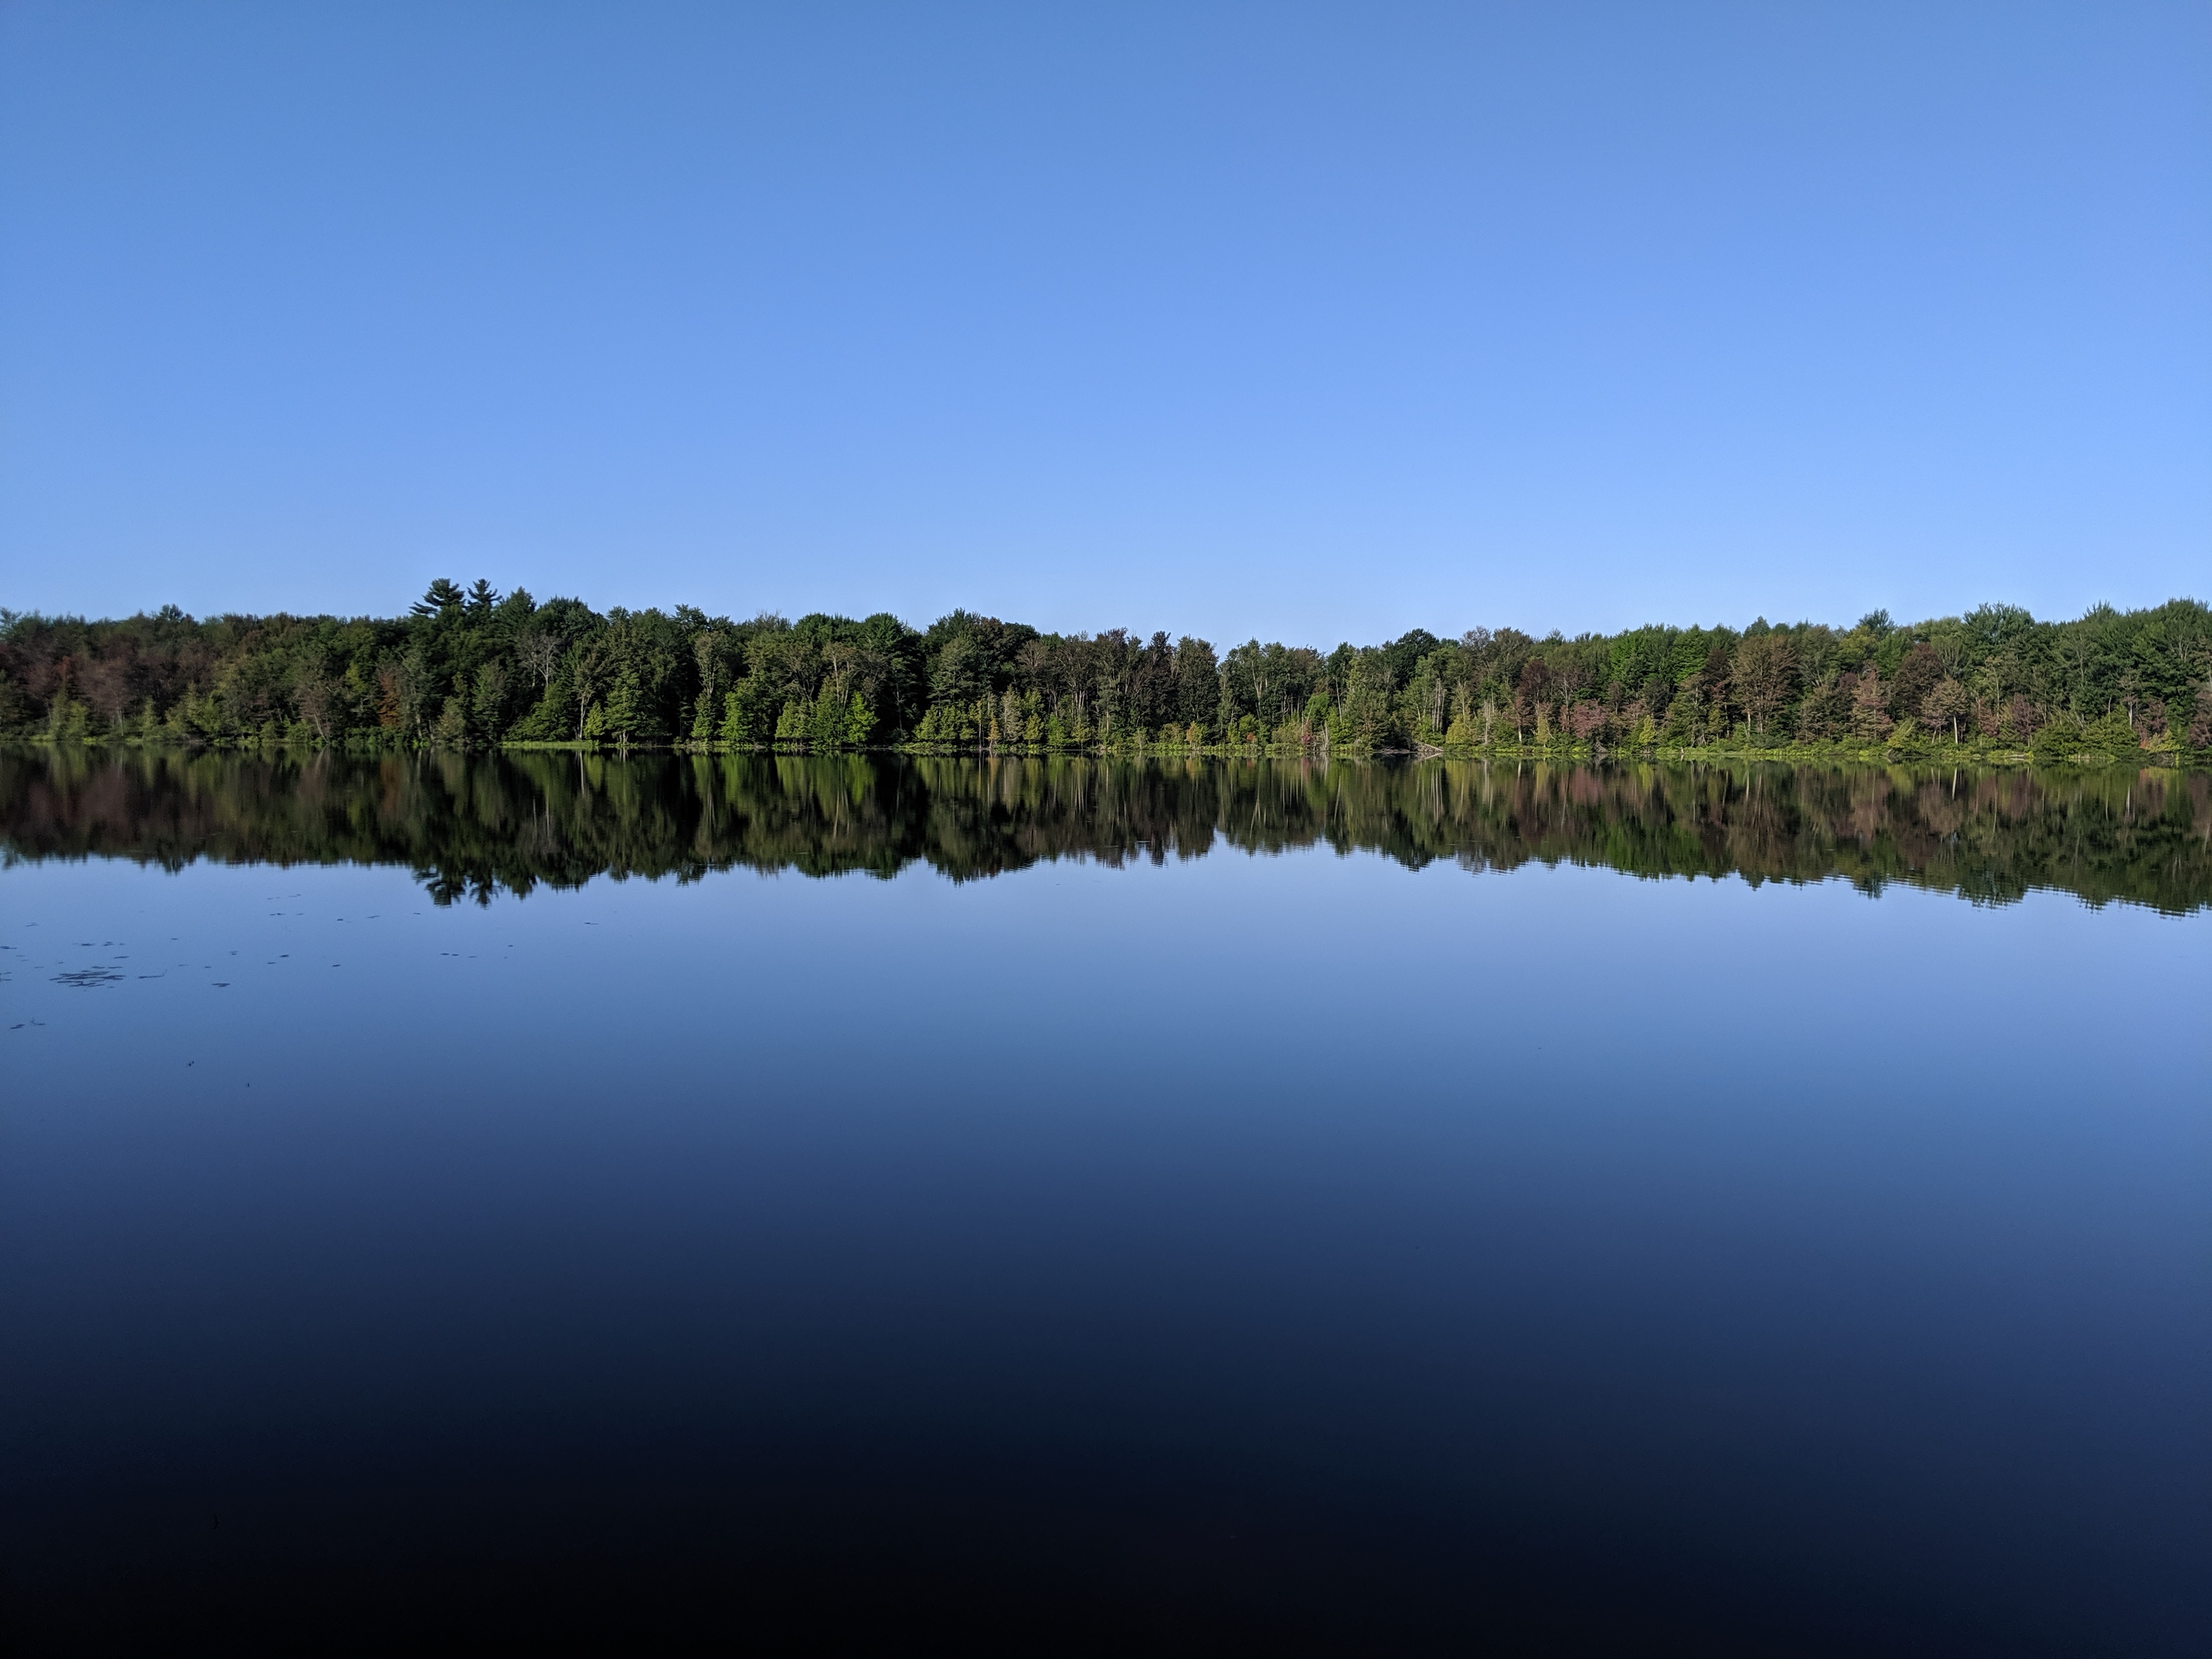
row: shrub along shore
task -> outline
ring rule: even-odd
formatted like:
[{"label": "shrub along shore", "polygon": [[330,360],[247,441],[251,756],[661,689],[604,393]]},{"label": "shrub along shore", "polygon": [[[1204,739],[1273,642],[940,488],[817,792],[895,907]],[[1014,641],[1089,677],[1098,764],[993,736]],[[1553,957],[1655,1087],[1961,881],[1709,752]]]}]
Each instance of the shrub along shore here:
[{"label": "shrub along shore", "polygon": [[1902,626],[1878,610],[1853,623],[1643,629],[1569,638],[1478,627],[1448,639],[1417,629],[1381,645],[1322,650],[1251,641],[1221,653],[1203,639],[1126,630],[1060,635],[958,611],[919,630],[890,616],[714,618],[696,609],[592,611],[582,603],[441,580],[399,617],[187,616],[177,609],[96,622],[0,611],[0,735],[37,741],[142,745],[341,747],[351,751],[526,748],[743,750],[1364,757],[1438,752],[1519,759],[1648,756],[1666,758],[2200,765],[2212,759],[2212,612],[2192,599],[2050,623],[2002,604]]}]

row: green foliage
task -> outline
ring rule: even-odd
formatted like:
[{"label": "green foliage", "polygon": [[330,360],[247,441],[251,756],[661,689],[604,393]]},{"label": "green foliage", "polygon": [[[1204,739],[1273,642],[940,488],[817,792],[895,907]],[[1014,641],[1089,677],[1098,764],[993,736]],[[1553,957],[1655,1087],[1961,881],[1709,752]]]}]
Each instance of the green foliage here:
[{"label": "green foliage", "polygon": [[715,734],[723,742],[743,746],[757,746],[772,738],[780,710],[771,706],[775,689],[764,679],[749,677],[724,696],[722,716]]},{"label": "green foliage", "polygon": [[2077,763],[2102,764],[2123,758],[2141,758],[2144,749],[2142,738],[2124,710],[2116,707],[2097,720],[2083,721],[2063,711],[2038,726],[2027,747],[2032,758],[2039,764]]},{"label": "green foliage", "polygon": [[2075,622],[2051,624],[2002,605],[1908,626],[1875,611],[1848,629],[1755,619],[1747,629],[1649,624],[1613,635],[1534,638],[1513,629],[1474,628],[1451,640],[1418,629],[1376,646],[1315,649],[1250,640],[1220,655],[1206,640],[1124,630],[1060,635],[958,610],[918,632],[890,616],[715,618],[690,606],[596,614],[580,602],[440,579],[399,618],[187,617],[173,607],[111,623],[0,614],[0,733],[55,743],[482,750],[506,744],[777,746],[821,751],[901,743],[1003,750],[1222,744],[1364,757],[1439,746],[1453,752],[1619,754],[1648,750],[1764,751],[1829,744],[1856,752],[2021,754],[2087,763],[2153,752],[2185,760],[2212,747],[2212,614],[2193,599],[2128,613],[2101,605]]},{"label": "green foliage", "polygon": [[2088,748],[2088,741],[2081,726],[2069,714],[2062,714],[2044,723],[2034,733],[2028,745],[2031,757],[2039,764],[2052,765],[2073,761]]}]

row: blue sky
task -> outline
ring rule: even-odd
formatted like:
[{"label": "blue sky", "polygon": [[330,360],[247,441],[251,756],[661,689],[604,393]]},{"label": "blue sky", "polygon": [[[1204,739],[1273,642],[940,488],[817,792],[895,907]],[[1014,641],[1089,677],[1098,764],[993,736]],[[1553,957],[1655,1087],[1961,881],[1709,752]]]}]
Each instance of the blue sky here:
[{"label": "blue sky", "polygon": [[0,605],[100,614],[155,607],[392,612],[439,573],[615,604],[936,615],[957,605],[1063,629],[1115,625],[1319,642],[1510,623],[1538,632],[1670,621],[1940,614],[2001,597],[2052,615],[2212,592],[2212,14],[2203,5],[1287,7],[15,4],[0,9]]}]

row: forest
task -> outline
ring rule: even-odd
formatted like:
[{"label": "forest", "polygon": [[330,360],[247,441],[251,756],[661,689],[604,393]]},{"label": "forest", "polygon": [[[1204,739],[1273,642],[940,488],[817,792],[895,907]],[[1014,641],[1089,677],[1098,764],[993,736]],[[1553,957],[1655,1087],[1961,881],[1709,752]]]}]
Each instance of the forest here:
[{"label": "forest", "polygon": [[156,746],[474,751],[536,746],[826,753],[896,747],[926,752],[1306,755],[1344,758],[1426,752],[1562,757],[1832,754],[1905,761],[1937,756],[2044,763],[2203,764],[2212,749],[2212,611],[2194,599],[2050,622],[2005,604],[1904,625],[1876,610],[1847,627],[1818,623],[1672,627],[1537,638],[1511,627],[1474,627],[1450,638],[1417,629],[1378,645],[1320,648],[1248,641],[1223,651],[1204,639],[1120,629],[1061,635],[959,610],[918,629],[890,615],[713,617],[695,608],[593,611],[582,602],[441,579],[398,617],[189,616],[173,606],[114,621],[0,612],[0,735],[35,741]]}]

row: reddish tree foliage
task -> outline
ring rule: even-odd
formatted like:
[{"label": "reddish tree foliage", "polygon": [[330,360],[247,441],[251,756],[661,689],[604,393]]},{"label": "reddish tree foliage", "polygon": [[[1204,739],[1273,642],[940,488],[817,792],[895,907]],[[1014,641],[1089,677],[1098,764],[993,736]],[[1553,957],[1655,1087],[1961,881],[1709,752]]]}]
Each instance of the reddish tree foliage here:
[{"label": "reddish tree foliage", "polygon": [[1920,718],[1927,696],[1945,677],[1941,659],[1931,647],[1923,642],[1915,644],[1903,657],[1890,681],[1889,711],[1899,720]]}]

